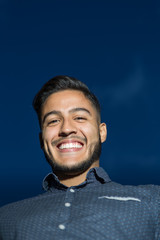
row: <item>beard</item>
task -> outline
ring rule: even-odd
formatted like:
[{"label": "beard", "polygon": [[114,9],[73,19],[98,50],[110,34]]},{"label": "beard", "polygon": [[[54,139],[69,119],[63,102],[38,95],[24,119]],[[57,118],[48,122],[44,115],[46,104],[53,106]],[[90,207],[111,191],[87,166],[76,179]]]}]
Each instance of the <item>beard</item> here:
[{"label": "beard", "polygon": [[102,143],[101,145],[100,135],[99,138],[97,142],[93,145],[92,143],[92,146],[89,146],[90,150],[89,151],[89,155],[87,159],[85,159],[79,163],[75,164],[76,165],[70,166],[62,165],[55,161],[54,157],[52,158],[46,153],[45,149],[43,149],[45,157],[47,161],[50,165],[51,166],[54,173],[58,175],[76,175],[80,174],[84,172],[92,166],[92,164],[98,160],[99,160],[101,153]]}]

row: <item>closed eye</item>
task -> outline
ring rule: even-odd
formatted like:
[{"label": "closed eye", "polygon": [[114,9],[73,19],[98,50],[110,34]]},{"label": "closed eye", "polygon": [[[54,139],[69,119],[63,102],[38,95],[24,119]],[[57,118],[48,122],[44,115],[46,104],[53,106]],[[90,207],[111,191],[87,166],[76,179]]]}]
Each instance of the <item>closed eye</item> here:
[{"label": "closed eye", "polygon": [[53,120],[48,122],[48,125],[53,125],[57,124],[60,120],[56,119]]},{"label": "closed eye", "polygon": [[83,117],[76,117],[75,120],[82,121],[84,121],[88,119],[84,117]]}]

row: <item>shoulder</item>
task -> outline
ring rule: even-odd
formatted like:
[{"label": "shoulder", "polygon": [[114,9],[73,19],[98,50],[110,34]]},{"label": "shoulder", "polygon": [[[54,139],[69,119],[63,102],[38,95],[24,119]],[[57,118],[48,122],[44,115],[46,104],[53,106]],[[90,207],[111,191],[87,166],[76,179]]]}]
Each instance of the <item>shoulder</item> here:
[{"label": "shoulder", "polygon": [[6,219],[11,219],[16,216],[17,218],[23,216],[24,213],[30,211],[31,213],[33,209],[34,210],[36,206],[42,206],[44,204],[46,196],[48,196],[49,193],[46,192],[46,193],[41,194],[34,197],[30,198],[15,202],[5,205],[0,208],[0,223],[4,221]]},{"label": "shoulder", "polygon": [[103,189],[103,193],[104,197],[106,195],[115,199],[117,198],[117,200],[127,201],[134,200],[131,202],[137,201],[141,203],[141,206],[144,206],[149,209],[156,214],[160,211],[160,186],[156,185],[141,185],[137,186],[127,185],[123,185],[113,182],[111,182],[107,184],[106,183]]},{"label": "shoulder", "polygon": [[[109,189],[113,192],[121,194],[130,194],[139,196],[144,197],[155,198],[159,199],[160,197],[160,186],[156,185],[140,185],[136,186],[130,185],[122,185],[118,183],[114,182],[109,182],[111,183],[107,183],[110,185]],[[107,187],[107,184],[106,185]]]},{"label": "shoulder", "polygon": [[118,183],[114,182],[111,181],[111,182],[103,184],[98,190],[98,188],[93,191],[97,191],[97,194],[103,196],[105,196],[109,198],[113,197],[113,198],[118,200],[118,199],[123,201],[136,200],[142,203],[147,204],[153,205],[153,208],[159,209],[160,207],[160,186],[156,185],[141,185],[137,186],[129,185],[122,185]]}]

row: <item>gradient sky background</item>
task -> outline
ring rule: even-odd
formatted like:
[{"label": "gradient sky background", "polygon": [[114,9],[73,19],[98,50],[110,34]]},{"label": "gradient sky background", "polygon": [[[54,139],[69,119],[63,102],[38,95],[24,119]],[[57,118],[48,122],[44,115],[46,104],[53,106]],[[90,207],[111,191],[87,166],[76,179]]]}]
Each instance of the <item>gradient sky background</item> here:
[{"label": "gradient sky background", "polygon": [[51,170],[44,157],[40,147],[38,138],[39,128],[36,114],[32,108],[32,100],[35,94],[45,82],[54,76],[64,74],[73,76],[85,82],[100,100],[102,108],[102,118],[108,125],[108,140],[104,143],[101,161],[101,166],[105,168],[112,180],[125,184],[160,184],[160,114],[159,110],[160,94],[160,1],[140,1],[74,0],[58,0],[42,1],[38,0],[26,1],[0,0],[0,20],[1,26],[0,49],[0,63],[1,67],[0,76],[1,82],[0,95],[0,108],[1,112],[0,123],[1,136],[0,141],[1,152],[0,171],[0,205],[30,197],[42,192],[41,182],[45,175]]}]

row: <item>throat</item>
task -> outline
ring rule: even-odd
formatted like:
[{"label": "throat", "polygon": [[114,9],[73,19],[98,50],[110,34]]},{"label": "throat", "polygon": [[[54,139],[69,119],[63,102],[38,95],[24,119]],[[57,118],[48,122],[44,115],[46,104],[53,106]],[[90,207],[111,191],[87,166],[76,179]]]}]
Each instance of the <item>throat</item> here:
[{"label": "throat", "polygon": [[60,182],[61,183],[66,186],[69,187],[73,186],[77,186],[84,182],[86,179],[87,174],[90,169],[95,167],[99,167],[99,161],[97,161],[85,171],[83,172],[71,174],[67,173],[66,174],[61,172],[61,173],[56,172],[55,174],[56,174]]}]

